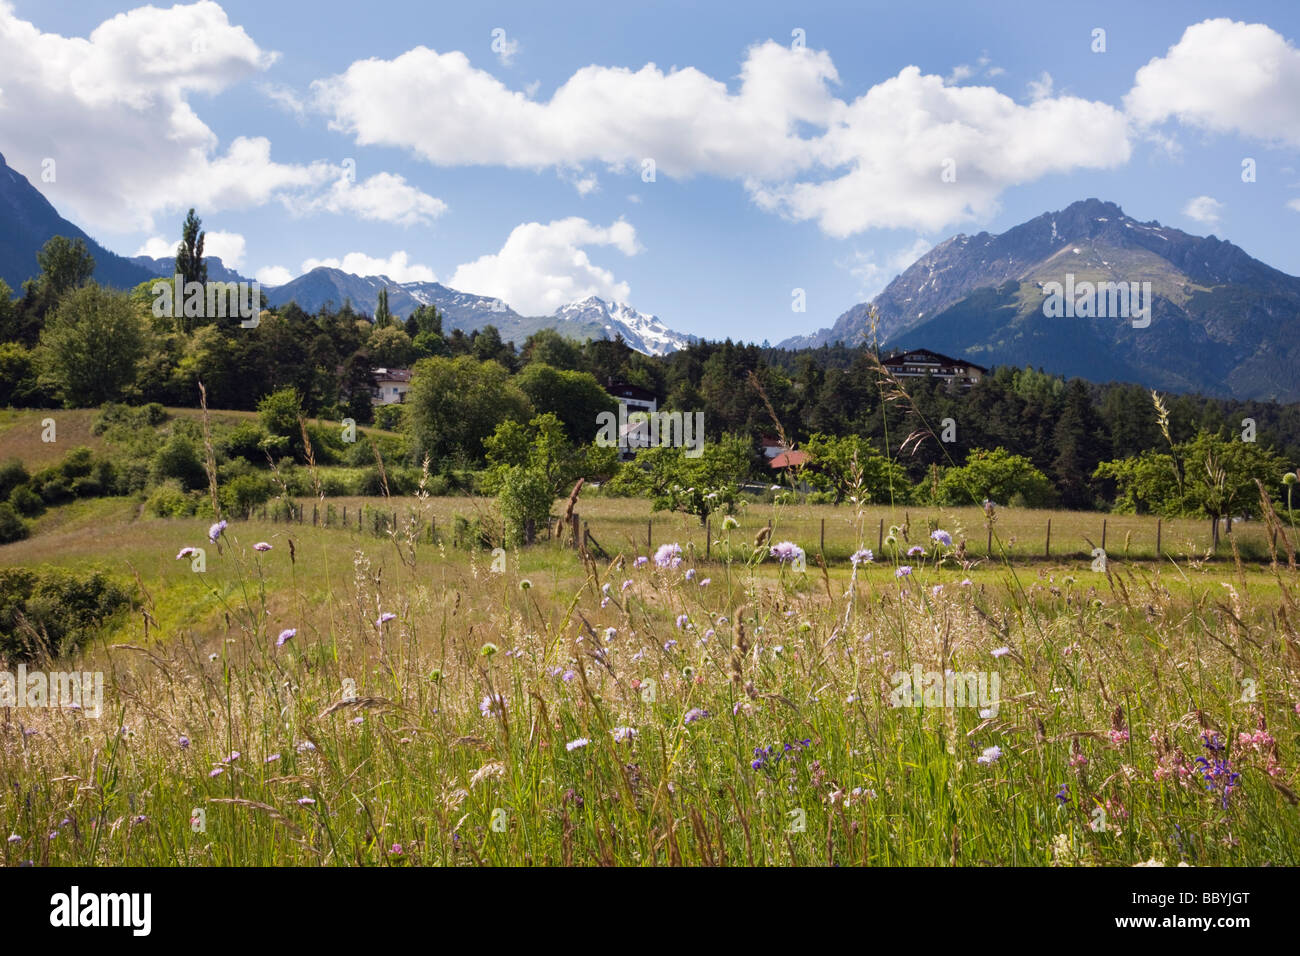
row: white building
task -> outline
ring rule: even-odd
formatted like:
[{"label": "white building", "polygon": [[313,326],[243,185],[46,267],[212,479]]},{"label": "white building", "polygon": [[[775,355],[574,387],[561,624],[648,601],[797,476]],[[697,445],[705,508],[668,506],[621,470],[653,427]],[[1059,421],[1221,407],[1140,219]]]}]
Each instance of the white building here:
[{"label": "white building", "polygon": [[380,405],[404,403],[406,395],[409,390],[412,373],[410,369],[397,369],[380,368],[372,370],[374,385],[372,392],[373,404]]}]

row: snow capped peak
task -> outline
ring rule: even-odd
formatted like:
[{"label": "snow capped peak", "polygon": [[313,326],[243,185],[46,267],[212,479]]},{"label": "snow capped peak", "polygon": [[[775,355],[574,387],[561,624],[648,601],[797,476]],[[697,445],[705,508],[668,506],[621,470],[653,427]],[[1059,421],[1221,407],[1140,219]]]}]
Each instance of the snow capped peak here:
[{"label": "snow capped peak", "polygon": [[595,294],[560,307],[555,314],[556,318],[572,321],[598,321],[610,337],[620,334],[630,347],[647,354],[661,355],[684,348],[693,338],[671,330],[656,316],[642,313],[626,303],[605,301]]}]

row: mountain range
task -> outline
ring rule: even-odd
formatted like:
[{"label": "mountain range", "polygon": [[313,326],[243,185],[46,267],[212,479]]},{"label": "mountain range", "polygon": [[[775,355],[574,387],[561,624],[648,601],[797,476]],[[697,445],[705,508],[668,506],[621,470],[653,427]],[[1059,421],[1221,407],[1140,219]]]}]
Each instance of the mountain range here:
[{"label": "mountain range", "polygon": [[[1113,203],[1091,198],[1040,216],[1000,234],[957,235],[939,244],[896,277],[872,301],[855,305],[840,316],[831,328],[786,340],[779,347],[806,348],[841,342],[851,345],[875,341],[887,348],[924,347],[983,365],[1036,366],[1055,373],[1098,381],[1129,381],[1156,388],[1256,400],[1300,401],[1300,279],[1271,268],[1229,242],[1131,218]],[[1143,329],[1122,318],[1052,318],[1045,314],[1044,299],[1071,275],[1074,282],[1151,282],[1152,322]],[[869,325],[872,308],[876,315],[874,331]]]},{"label": "mountain range", "polygon": [[[985,365],[1036,366],[1053,373],[1099,381],[1127,381],[1161,389],[1257,400],[1300,401],[1300,280],[1258,261],[1232,243],[1130,218],[1116,204],[1089,198],[1039,216],[1000,234],[957,235],[940,243],[893,279],[878,296],[844,311],[831,327],[785,340],[778,347],[792,349],[875,342],[888,349],[923,347]],[[493,323],[505,339],[520,343],[539,329],[550,328],[575,339],[622,337],[633,349],[663,355],[697,340],[630,306],[592,296],[563,306],[548,316],[525,316],[498,299],[457,291],[436,282],[397,282],[386,276],[359,276],[320,266],[283,285],[264,289],[270,305],[294,302],[307,311],[348,302],[361,313],[373,313],[380,289],[388,289],[390,311],[402,319],[420,305],[437,305],[447,328],[471,331]],[[54,234],[83,239],[96,261],[95,280],[124,289],[173,272],[172,259],[117,256],[60,215],[41,192],[0,157],[0,277],[16,292],[37,271],[36,253]],[[1152,322],[1143,329],[1117,318],[1050,318],[1043,306],[1053,283],[1064,283],[1069,275],[1076,282],[1150,282]],[[249,281],[215,257],[207,257],[211,280]]]}]

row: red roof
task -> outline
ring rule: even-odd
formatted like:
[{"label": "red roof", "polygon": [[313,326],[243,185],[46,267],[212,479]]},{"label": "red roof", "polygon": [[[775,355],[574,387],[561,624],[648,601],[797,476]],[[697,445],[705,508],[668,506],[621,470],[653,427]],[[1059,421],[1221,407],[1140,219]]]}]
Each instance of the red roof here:
[{"label": "red roof", "polygon": [[795,451],[786,452],[776,456],[771,460],[770,467],[776,469],[790,467],[797,467],[805,465],[808,460],[808,456],[807,452],[795,450]]}]

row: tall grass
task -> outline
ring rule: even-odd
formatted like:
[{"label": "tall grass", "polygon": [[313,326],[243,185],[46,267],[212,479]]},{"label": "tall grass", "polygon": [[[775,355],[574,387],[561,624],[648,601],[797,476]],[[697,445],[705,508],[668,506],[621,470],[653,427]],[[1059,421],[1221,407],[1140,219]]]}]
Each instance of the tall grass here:
[{"label": "tall grass", "polygon": [[[1293,864],[1300,862],[1297,576],[1282,563],[1263,569],[1111,564],[1108,573],[1090,572],[1087,561],[1036,570],[968,559],[913,530],[926,555],[857,566],[807,546],[807,571],[773,563],[766,545],[783,539],[788,512],[772,509],[773,539],[755,548],[753,527],[715,527],[709,564],[687,548],[679,565],[660,567],[635,541],[602,541],[616,556],[605,562],[550,544],[508,553],[500,574],[486,552],[463,553],[398,533],[387,539],[335,530],[232,523],[209,549],[203,576],[171,558],[179,546],[205,544],[206,523],[148,522],[160,572],[143,588],[141,614],[68,667],[106,670],[105,715],[97,721],[75,711],[8,708],[0,719],[0,837],[5,863],[136,865],[303,865],[754,864],[970,865]],[[898,706],[897,672],[998,673],[1002,693],[996,707]],[[175,619],[168,594],[184,593],[207,609],[198,621],[160,633],[143,622]],[[876,548],[871,522],[860,520],[847,546]]]}]

